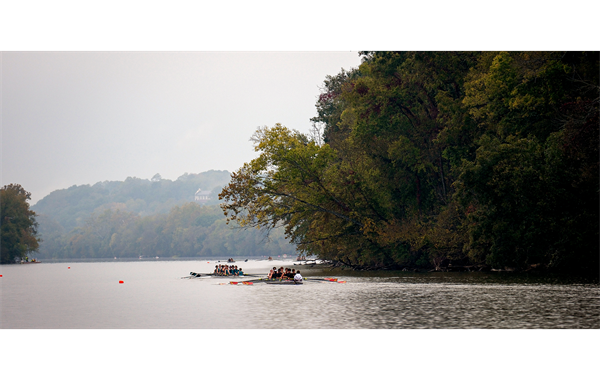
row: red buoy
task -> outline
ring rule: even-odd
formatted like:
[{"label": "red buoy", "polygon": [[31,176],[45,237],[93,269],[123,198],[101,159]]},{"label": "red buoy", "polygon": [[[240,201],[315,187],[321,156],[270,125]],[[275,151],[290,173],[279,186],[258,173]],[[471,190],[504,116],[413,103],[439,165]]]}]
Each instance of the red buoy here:
[{"label": "red buoy", "polygon": [[124,281],[119,281],[120,284],[124,283]]},{"label": "red buoy", "polygon": [[67,268],[70,269],[70,267]]}]

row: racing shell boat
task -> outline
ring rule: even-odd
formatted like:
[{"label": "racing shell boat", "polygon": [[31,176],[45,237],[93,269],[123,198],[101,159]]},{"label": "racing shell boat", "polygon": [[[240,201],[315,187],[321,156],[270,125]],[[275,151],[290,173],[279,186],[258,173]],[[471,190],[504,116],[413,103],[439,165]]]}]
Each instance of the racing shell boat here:
[{"label": "racing shell boat", "polygon": [[341,281],[336,278],[308,278],[304,277],[303,281],[299,282],[292,279],[271,279],[265,278],[245,279],[241,281],[230,281],[229,284],[235,285],[240,284],[249,285],[262,283],[272,285],[300,285],[311,282],[318,282],[323,283],[332,282],[342,284],[346,283],[346,281]]},{"label": "racing shell boat", "polygon": [[190,272],[189,276],[180,277],[183,279],[205,278],[241,278],[256,277],[259,275],[245,274],[236,276],[232,275],[219,275],[212,273],[202,273]]},{"label": "racing shell boat", "polygon": [[346,283],[346,281],[340,281],[336,278],[309,278],[303,277],[303,281],[299,282],[289,278],[285,279],[271,279],[265,278],[245,279],[242,281],[230,281],[230,284],[247,283],[252,282],[250,283],[257,284],[262,283],[272,285],[301,285],[307,282],[325,282]]}]

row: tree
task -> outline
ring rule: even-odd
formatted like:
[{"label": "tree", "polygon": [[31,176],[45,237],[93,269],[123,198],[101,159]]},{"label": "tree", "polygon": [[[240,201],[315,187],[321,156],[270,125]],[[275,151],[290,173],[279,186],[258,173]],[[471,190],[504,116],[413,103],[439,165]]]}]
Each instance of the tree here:
[{"label": "tree", "polygon": [[255,149],[262,152],[258,158],[246,164],[237,172],[232,174],[231,182],[218,197],[226,202],[220,204],[229,221],[235,221],[244,227],[257,227],[269,230],[285,226],[285,235],[298,245],[300,250],[320,251],[326,257],[327,245],[333,242],[344,243],[339,237],[360,234],[360,229],[363,225],[353,214],[340,195],[338,189],[342,186],[337,170],[335,152],[328,144],[320,146],[299,132],[290,130],[278,124],[272,128],[259,128],[254,135]]},{"label": "tree", "polygon": [[37,232],[37,223],[35,218],[36,214],[30,210],[28,202],[31,198],[31,193],[27,192],[18,184],[11,184],[3,187],[0,191],[0,202],[1,214],[0,218],[1,230],[1,264],[13,263],[17,260],[24,259],[28,253],[38,250],[39,240],[36,236]]},{"label": "tree", "polygon": [[479,127],[472,140],[479,146],[474,157],[466,157],[458,168],[457,197],[469,211],[468,224],[471,257],[498,267],[524,268],[532,264],[544,264],[557,270],[585,271],[598,274],[598,174],[599,54],[588,52],[489,52],[483,55],[477,67],[467,77],[464,104]]},{"label": "tree", "polygon": [[327,77],[316,105],[317,112],[310,137],[280,126],[259,129],[252,139],[260,156],[237,171],[219,197],[226,201],[222,207],[230,220],[239,220],[242,225],[271,229],[282,226],[300,250],[357,267],[425,267],[441,269],[451,263],[459,265],[487,263],[497,268],[508,266],[524,269],[540,263],[557,270],[598,270],[598,176],[599,54],[595,52],[363,52],[360,68]]},{"label": "tree", "polygon": [[318,116],[311,120],[324,131],[323,143],[280,127],[258,130],[255,148],[261,155],[232,176],[232,181],[220,196],[227,201],[224,208],[232,221],[240,217],[246,225],[273,228],[281,223],[300,249],[356,267],[428,266],[432,261],[438,263],[453,252],[462,252],[462,245],[446,231],[459,231],[453,224],[461,222],[453,207],[443,214],[444,230],[434,229],[435,219],[451,202],[451,180],[449,163],[443,153],[447,141],[438,137],[448,124],[457,124],[467,115],[461,107],[462,81],[478,55],[470,53],[423,53],[382,52],[365,54],[360,69],[327,78],[317,105]]}]

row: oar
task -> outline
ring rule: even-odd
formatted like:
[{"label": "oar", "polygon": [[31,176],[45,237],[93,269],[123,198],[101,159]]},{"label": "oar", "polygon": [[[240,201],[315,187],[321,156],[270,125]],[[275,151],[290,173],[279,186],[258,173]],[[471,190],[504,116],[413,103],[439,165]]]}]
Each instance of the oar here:
[{"label": "oar", "polygon": [[348,281],[341,281],[336,278],[326,278],[318,279],[312,278],[314,279],[308,279],[306,280],[312,281],[329,282],[341,283],[345,283]]},{"label": "oar", "polygon": [[240,285],[238,284],[247,285],[253,285],[253,282],[249,281],[244,281],[238,282],[230,281],[229,284],[234,285]]},{"label": "oar", "polygon": [[194,272],[190,272],[190,275],[188,276],[181,277],[182,279],[185,278],[194,278],[205,277],[209,277],[212,275],[210,274],[203,274]]}]

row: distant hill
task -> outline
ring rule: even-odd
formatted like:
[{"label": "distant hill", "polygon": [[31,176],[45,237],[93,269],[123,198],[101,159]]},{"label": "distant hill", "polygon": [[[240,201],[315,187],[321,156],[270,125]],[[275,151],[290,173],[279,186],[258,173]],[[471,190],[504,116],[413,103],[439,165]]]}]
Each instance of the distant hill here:
[{"label": "distant hill", "polygon": [[294,255],[296,246],[288,242],[281,230],[275,230],[267,240],[264,232],[255,229],[243,230],[227,224],[219,205],[218,194],[231,178],[228,171],[212,171],[195,174],[184,174],[174,181],[162,179],[158,174],[151,179],[128,178],[124,181],[106,181],[91,185],[73,186],[67,189],[54,191],[31,207],[38,215],[38,236],[43,240],[35,257],[42,260],[74,258],[91,259],[104,258],[171,257],[222,257]]},{"label": "distant hill", "polygon": [[94,213],[98,214],[108,209],[128,211],[142,217],[157,214],[166,214],[175,206],[195,201],[194,196],[199,189],[210,192],[209,200],[203,200],[201,204],[208,205],[215,205],[219,203],[218,194],[229,181],[231,174],[227,171],[210,170],[199,174],[190,174],[186,173],[174,181],[161,178],[159,173],[149,180],[129,177],[124,181],[105,181],[90,185],[73,186],[66,189],[53,191],[30,208],[37,213],[49,217],[60,224],[67,232],[80,226]]}]

